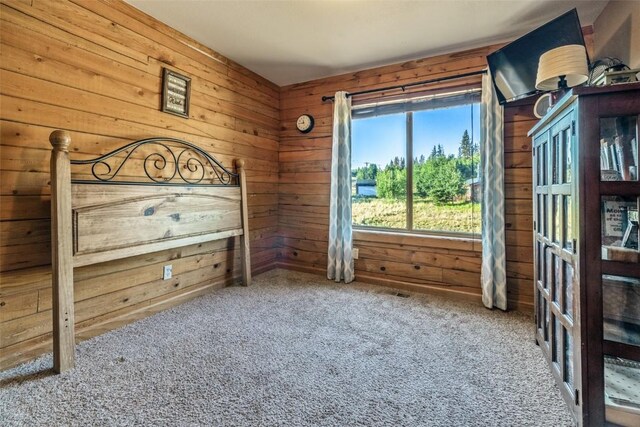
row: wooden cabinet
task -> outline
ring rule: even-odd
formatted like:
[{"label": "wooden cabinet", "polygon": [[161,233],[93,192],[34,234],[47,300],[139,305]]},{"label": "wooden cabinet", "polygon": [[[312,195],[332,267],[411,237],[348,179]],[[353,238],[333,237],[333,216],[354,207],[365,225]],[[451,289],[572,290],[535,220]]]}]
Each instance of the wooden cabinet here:
[{"label": "wooden cabinet", "polygon": [[640,119],[640,83],[594,88],[575,88],[565,95],[529,133],[533,139],[535,314],[535,335],[564,398],[580,425],[640,425],[640,280],[638,215],[640,202],[638,143]]}]

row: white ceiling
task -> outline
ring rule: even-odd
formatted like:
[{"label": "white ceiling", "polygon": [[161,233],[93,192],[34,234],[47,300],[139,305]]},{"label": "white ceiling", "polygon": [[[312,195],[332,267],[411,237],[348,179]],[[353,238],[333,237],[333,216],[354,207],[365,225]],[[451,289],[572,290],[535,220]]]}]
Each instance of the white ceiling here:
[{"label": "white ceiling", "polygon": [[591,25],[609,0],[584,1],[532,0],[477,0],[259,0],[126,0],[132,5],[273,82],[281,86],[403,61],[483,46],[516,38],[576,6],[582,25]]}]

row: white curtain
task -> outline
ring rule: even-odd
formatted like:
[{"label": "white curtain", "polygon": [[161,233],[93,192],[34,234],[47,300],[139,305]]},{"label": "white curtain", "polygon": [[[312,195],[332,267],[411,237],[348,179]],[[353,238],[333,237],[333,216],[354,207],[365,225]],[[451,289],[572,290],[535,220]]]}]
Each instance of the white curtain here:
[{"label": "white curtain", "polygon": [[481,275],[482,299],[485,306],[489,308],[496,307],[503,310],[507,310],[506,262],[505,251],[504,181],[504,152],[503,129],[503,108],[499,103],[492,82],[491,76],[488,71],[483,77],[482,84],[481,125],[481,163],[483,176],[482,201],[482,266]]},{"label": "white curtain", "polygon": [[335,94],[333,125],[332,161],[331,178],[330,207],[330,223],[328,247],[328,258],[327,277],[337,282],[344,280],[345,284],[354,280],[354,264],[352,251],[351,182],[351,101],[346,92],[340,91]]}]

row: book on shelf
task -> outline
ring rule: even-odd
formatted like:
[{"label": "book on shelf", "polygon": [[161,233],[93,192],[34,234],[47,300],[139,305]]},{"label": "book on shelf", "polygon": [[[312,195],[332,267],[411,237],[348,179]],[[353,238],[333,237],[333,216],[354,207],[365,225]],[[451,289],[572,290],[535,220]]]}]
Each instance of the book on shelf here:
[{"label": "book on shelf", "polygon": [[624,234],[628,220],[628,212],[635,204],[632,202],[613,200],[605,200],[603,208],[603,238],[614,238],[614,240],[621,240]]},{"label": "book on shelf", "polygon": [[609,170],[611,169],[611,165],[609,155],[608,145],[605,139],[602,139],[600,148],[601,154],[600,158],[601,162],[601,170]]},{"label": "book on shelf", "polygon": [[638,232],[638,209],[637,200],[626,200],[618,198],[613,200],[604,200],[602,206],[602,259],[613,261],[638,262],[639,257]]},{"label": "book on shelf", "polygon": [[634,249],[638,250],[638,221],[636,221],[629,219],[627,226],[622,239],[622,246],[626,248]]},{"label": "book on shelf", "polygon": [[610,153],[611,165],[611,169],[612,169],[618,172],[621,172],[621,164],[620,160],[618,147],[617,144],[611,144],[610,146],[609,144]]}]

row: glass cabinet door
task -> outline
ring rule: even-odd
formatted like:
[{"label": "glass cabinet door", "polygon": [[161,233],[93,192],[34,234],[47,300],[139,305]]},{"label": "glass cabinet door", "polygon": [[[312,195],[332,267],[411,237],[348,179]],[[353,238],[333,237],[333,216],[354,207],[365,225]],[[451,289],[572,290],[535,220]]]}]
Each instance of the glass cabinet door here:
[{"label": "glass cabinet door", "polygon": [[575,338],[576,329],[574,325],[577,299],[574,295],[577,263],[575,232],[574,179],[576,171],[575,134],[573,125],[574,111],[570,110],[548,129],[534,139],[534,218],[535,242],[534,255],[536,322],[536,333],[537,341],[543,351],[565,400],[573,408],[576,401],[576,358],[580,348]]},{"label": "glass cabinet door", "polygon": [[[601,279],[604,368],[604,386],[605,414],[607,422],[623,426],[640,426],[640,276],[636,276],[638,262],[640,261],[638,215],[640,203],[640,190],[638,186],[638,115],[633,115],[600,118],[600,169],[601,191],[600,201],[601,213],[601,231],[602,275]],[[618,274],[603,274],[610,271]]]}]

